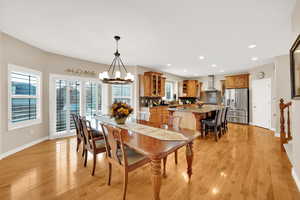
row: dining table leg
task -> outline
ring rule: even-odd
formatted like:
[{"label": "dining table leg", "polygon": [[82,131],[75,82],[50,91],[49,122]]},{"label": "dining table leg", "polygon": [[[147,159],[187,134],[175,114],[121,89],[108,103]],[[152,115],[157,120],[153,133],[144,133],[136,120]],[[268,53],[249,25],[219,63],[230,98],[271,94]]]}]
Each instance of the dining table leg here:
[{"label": "dining table leg", "polygon": [[153,200],[158,200],[160,199],[159,194],[160,194],[161,182],[161,159],[159,158],[151,158],[151,176],[153,191]]},{"label": "dining table leg", "polygon": [[189,179],[191,179],[192,171],[193,154],[193,144],[192,142],[186,145],[186,152],[187,168],[187,173],[189,177]]}]

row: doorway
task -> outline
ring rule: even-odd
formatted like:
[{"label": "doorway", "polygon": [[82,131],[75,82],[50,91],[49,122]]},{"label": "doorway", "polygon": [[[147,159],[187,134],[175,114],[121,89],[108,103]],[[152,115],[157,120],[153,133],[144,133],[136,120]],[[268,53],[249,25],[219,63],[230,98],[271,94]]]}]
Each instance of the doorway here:
[{"label": "doorway", "polygon": [[252,83],[252,115],[253,125],[269,129],[271,129],[271,79],[261,79],[257,80],[253,80]]}]

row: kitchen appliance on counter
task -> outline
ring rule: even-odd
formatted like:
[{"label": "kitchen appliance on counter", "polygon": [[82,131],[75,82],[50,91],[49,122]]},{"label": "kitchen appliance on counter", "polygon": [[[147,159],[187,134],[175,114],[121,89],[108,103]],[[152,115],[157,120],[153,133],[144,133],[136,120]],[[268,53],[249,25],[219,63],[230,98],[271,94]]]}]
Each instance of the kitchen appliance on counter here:
[{"label": "kitchen appliance on counter", "polygon": [[242,88],[240,89],[226,89],[225,92],[225,106],[229,106],[228,117],[227,119],[229,123],[230,122],[246,124],[250,123],[249,122],[249,89],[247,88]]}]

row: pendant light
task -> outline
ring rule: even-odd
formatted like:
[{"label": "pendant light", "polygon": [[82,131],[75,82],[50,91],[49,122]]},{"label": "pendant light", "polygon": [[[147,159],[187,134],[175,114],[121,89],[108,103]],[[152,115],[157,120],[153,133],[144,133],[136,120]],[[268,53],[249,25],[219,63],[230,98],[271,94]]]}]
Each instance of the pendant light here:
[{"label": "pendant light", "polygon": [[[99,78],[103,83],[120,85],[123,84],[128,84],[133,83],[134,79],[134,75],[131,75],[133,74],[127,72],[127,70],[122,61],[120,57],[120,54],[118,50],[118,41],[120,40],[120,36],[114,36],[114,38],[116,41],[116,51],[114,54],[115,56],[108,70],[101,73],[99,73]],[[121,71],[124,70],[124,73],[122,74],[126,74],[126,75],[123,79]]]}]

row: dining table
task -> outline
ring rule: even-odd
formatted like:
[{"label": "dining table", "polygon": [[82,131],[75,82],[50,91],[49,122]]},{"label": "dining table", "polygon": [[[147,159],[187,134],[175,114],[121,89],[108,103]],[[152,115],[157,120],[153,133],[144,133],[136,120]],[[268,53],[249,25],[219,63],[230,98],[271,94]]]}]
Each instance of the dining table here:
[{"label": "dining table", "polygon": [[190,182],[192,174],[193,152],[193,141],[201,135],[199,131],[195,130],[185,129],[179,128],[175,128],[171,125],[162,124],[158,123],[154,123],[146,120],[130,119],[127,120],[126,124],[122,125],[118,125],[114,120],[106,116],[102,116],[96,115],[94,118],[96,122],[96,127],[99,128],[101,123],[105,124],[109,124],[116,127],[121,128],[122,132],[121,132],[124,144],[150,159],[151,173],[151,178],[153,194],[153,200],[159,200],[160,196],[162,173],[162,159],[166,158],[170,154],[183,147],[185,147],[187,167],[187,173]]}]

